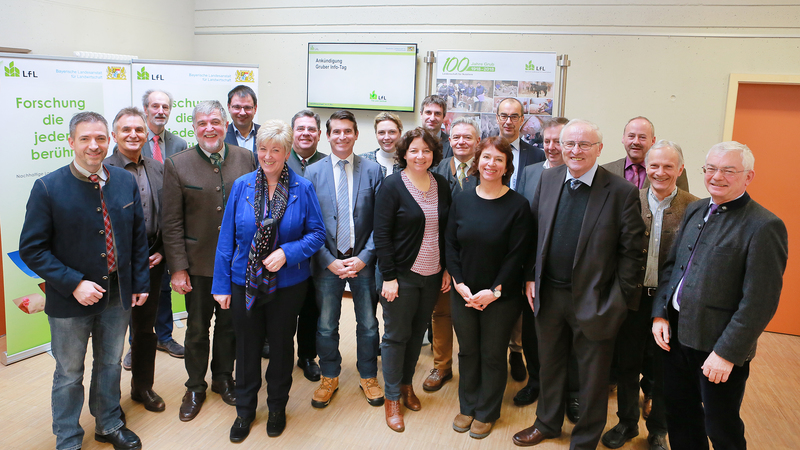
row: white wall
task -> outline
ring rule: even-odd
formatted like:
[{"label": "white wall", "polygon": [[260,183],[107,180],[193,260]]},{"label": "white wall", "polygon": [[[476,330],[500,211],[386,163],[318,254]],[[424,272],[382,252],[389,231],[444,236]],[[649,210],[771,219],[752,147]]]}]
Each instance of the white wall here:
[{"label": "white wall", "polygon": [[[692,192],[704,194],[699,168],[707,149],[722,138],[729,73],[800,74],[800,27],[800,7],[785,0],[772,1],[766,7],[753,0],[709,0],[698,6],[675,0],[661,0],[657,6],[618,0],[578,0],[566,5],[540,0],[506,1],[489,7],[484,0],[437,1],[422,5],[418,0],[395,0],[391,6],[365,0],[351,0],[345,5],[330,6],[329,2],[314,0],[273,0],[266,7],[262,0],[230,0],[224,3],[208,0],[196,0],[194,59],[258,63],[260,67],[259,117],[288,119],[305,105],[307,42],[410,42],[419,44],[418,101],[424,96],[425,52],[443,49],[553,51],[569,55],[571,62],[567,85],[566,115],[596,121],[604,132],[606,144],[600,159],[603,163],[625,155],[620,142],[625,121],[636,115],[647,115],[655,124],[657,137],[679,142],[685,151]],[[377,148],[372,129],[373,112],[356,112],[362,132],[355,151],[359,153]],[[406,128],[419,124],[418,113],[401,114]],[[317,111],[325,118],[333,111],[321,109]]]}]

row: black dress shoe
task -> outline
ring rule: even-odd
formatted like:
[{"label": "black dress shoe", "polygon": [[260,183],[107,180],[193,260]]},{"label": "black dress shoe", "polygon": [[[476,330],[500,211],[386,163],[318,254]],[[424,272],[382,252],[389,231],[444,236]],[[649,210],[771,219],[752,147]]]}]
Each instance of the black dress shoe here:
[{"label": "black dress shoe", "polygon": [[666,435],[660,434],[650,434],[647,439],[648,442],[649,450],[668,450]]},{"label": "black dress shoe", "polygon": [[236,406],[235,386],[233,379],[226,379],[228,380],[216,381],[212,381],[211,388],[212,392],[218,393],[226,404],[233,406]]},{"label": "black dress shoe", "polygon": [[569,398],[566,403],[566,415],[568,419],[571,423],[575,424],[579,421],[580,417],[580,406],[578,398]]},{"label": "black dress shoe", "polygon": [[267,359],[271,358],[270,357],[270,347],[269,342],[265,339],[264,345],[263,345],[261,354],[262,358]]},{"label": "black dress shoe", "polygon": [[131,394],[131,399],[144,405],[145,409],[154,412],[163,412],[165,409],[165,402],[160,396],[151,389],[143,390],[138,390],[132,389]]},{"label": "black dress shoe", "polygon": [[627,441],[639,435],[638,424],[631,426],[621,423],[618,424],[602,436],[602,443],[607,447],[614,449],[622,447],[625,443]]},{"label": "black dress shoe", "polygon": [[299,358],[297,364],[303,371],[305,378],[310,381],[315,382],[320,381],[321,374],[321,370],[319,366],[316,361],[312,358]]},{"label": "black dress shoe", "polygon": [[237,417],[235,421],[230,430],[230,441],[233,443],[239,443],[243,441],[248,437],[253,419],[245,419],[241,417]]},{"label": "black dress shoe", "polygon": [[142,444],[141,441],[135,433],[123,426],[115,431],[106,435],[95,434],[95,440],[102,443],[112,443],[114,450],[138,450],[142,448]]},{"label": "black dress shoe", "polygon": [[200,410],[206,397],[206,392],[199,392],[187,391],[183,397],[179,412],[179,420],[186,422],[190,421],[196,417]]},{"label": "black dress shoe", "polygon": [[267,433],[269,437],[276,437],[281,435],[285,428],[286,424],[286,419],[285,410],[275,412],[271,411],[269,412],[268,421],[266,427]]},{"label": "black dress shoe", "polygon": [[523,359],[522,353],[512,351],[509,355],[510,372],[512,377],[515,381],[523,381],[527,378],[527,373]]},{"label": "black dress shoe", "polygon": [[539,394],[539,390],[535,387],[530,385],[526,385],[514,396],[513,401],[515,405],[520,406],[524,406],[529,405],[533,403],[537,400]]}]

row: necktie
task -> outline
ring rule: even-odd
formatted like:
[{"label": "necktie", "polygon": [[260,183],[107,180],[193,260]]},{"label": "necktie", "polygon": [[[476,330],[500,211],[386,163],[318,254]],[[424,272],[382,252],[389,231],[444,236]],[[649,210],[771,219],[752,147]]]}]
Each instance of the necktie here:
[{"label": "necktie", "polygon": [[152,151],[153,157],[156,161],[163,163],[163,158],[161,150],[159,143],[159,137],[160,136],[156,135],[153,138],[153,147]]},{"label": "necktie", "polygon": [[350,248],[350,208],[347,175],[345,170],[345,166],[349,162],[345,160],[339,160],[338,165],[340,170],[338,187],[337,192],[337,207],[338,211],[337,230],[337,249],[342,253],[347,253]]},{"label": "necktie", "polygon": [[463,188],[463,180],[465,177],[466,163],[462,162],[459,164],[458,175],[457,173],[458,182],[460,187]]},{"label": "necktie", "polygon": [[303,158],[301,160],[301,169],[304,171],[308,163],[307,159]]},{"label": "necktie", "polygon": [[643,183],[642,183],[639,175],[641,166],[638,164],[632,164],[631,167],[633,171],[633,182],[640,190],[642,187]]},{"label": "necktie", "polygon": [[570,185],[569,188],[573,191],[577,191],[577,189],[581,186],[582,182],[577,179],[574,178],[569,180]]},{"label": "necktie", "polygon": [[102,185],[100,186],[98,174],[92,174],[89,178],[91,182],[95,184],[96,188],[100,190],[101,205],[104,222],[104,231],[106,243],[106,249],[108,273],[112,273],[117,269],[116,265],[111,224],[110,218],[104,200]]},{"label": "necktie", "polygon": [[[692,249],[692,253],[691,254],[684,273],[684,281],[685,283],[685,278],[689,272],[693,258],[695,252],[697,248],[697,244],[702,233],[705,227],[705,224],[703,224]],[[676,299],[679,307],[681,303],[681,299],[682,289],[684,284],[682,281]],[[714,215],[718,207],[719,206],[715,204],[711,204],[709,211],[709,216]]]},{"label": "necktie", "polygon": [[213,164],[218,167],[221,167],[221,163],[222,159],[221,155],[218,153],[212,153],[209,157]]}]

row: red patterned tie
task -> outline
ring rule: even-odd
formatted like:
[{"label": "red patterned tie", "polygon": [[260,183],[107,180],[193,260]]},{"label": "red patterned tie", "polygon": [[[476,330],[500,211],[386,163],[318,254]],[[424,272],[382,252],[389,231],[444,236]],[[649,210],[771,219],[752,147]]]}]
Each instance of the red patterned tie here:
[{"label": "red patterned tie", "polygon": [[159,143],[159,137],[160,136],[156,135],[153,138],[154,145],[153,146],[153,159],[154,159],[159,162],[163,163],[163,158],[161,150]]},{"label": "red patterned tie", "polygon": [[117,270],[113,242],[111,223],[104,199],[102,187],[99,182],[99,178],[97,174],[92,174],[88,177],[92,183],[95,183],[100,192],[102,210],[104,222],[104,232],[106,239],[106,251],[107,257],[108,273],[111,273]]}]

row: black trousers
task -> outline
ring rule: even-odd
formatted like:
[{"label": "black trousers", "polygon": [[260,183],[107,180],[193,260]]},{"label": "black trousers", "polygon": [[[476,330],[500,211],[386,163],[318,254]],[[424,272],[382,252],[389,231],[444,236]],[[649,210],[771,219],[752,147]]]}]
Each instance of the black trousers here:
[{"label": "black trousers", "polygon": [[236,337],[236,381],[237,415],[249,419],[255,418],[258,400],[257,396],[261,385],[261,350],[266,336],[270,343],[270,357],[265,376],[267,384],[267,403],[270,411],[275,412],[284,410],[288,401],[291,386],[294,355],[294,340],[295,324],[306,294],[308,283],[304,281],[295,285],[277,290],[276,298],[268,303],[260,305],[256,302],[248,313],[245,307],[245,287],[232,283],[232,294],[230,306]]},{"label": "black trousers", "polygon": [[451,315],[459,346],[458,358],[459,374],[459,398],[461,414],[472,416],[483,423],[496,421],[500,416],[501,405],[507,382],[507,349],[512,327],[520,315],[524,300],[520,296],[494,301],[482,311],[467,307],[462,297],[452,288],[451,293]]},{"label": "black trousers", "polygon": [[[230,310],[221,309],[219,305],[213,298],[211,292],[213,277],[190,276],[192,291],[185,295],[187,314],[187,330],[185,336],[185,362],[188,378],[185,384],[188,390],[196,392],[205,392],[208,386],[205,377],[209,364],[209,352],[211,352],[211,363],[212,381],[222,381],[232,379],[232,374],[235,358],[235,339]],[[209,334],[212,318],[215,318],[213,344],[212,348]]]},{"label": "black trousers", "polygon": [[316,301],[316,295],[312,277],[307,279],[308,284],[297,322],[297,348],[298,358],[307,359],[313,359],[317,357],[316,344],[316,338],[317,324],[319,316],[319,310]]},{"label": "black trousers", "polygon": [[[655,345],[655,341],[652,334],[652,321],[651,317],[653,298],[648,295],[645,288],[637,311],[630,310],[618,333],[616,342],[617,368],[617,382],[618,416],[620,422],[632,427],[638,425],[640,412],[639,405],[640,374],[643,370],[644,358],[648,346]],[[650,434],[663,435],[667,433],[667,427],[664,406],[663,383],[663,370],[655,377],[652,390],[653,400],[652,412],[645,423]],[[661,355],[657,354],[653,363],[657,365],[661,365]]]},{"label": "black trousers", "polygon": [[148,390],[153,388],[157,338],[154,329],[158,309],[161,286],[161,280],[166,266],[163,262],[150,269],[150,285],[149,296],[143,305],[133,307],[131,313],[131,369],[132,373],[131,384],[132,389],[139,390]]},{"label": "black trousers", "polygon": [[572,430],[570,449],[596,449],[606,423],[608,400],[608,382],[615,339],[594,341],[585,336],[577,322],[571,290],[554,288],[546,280],[542,280],[540,288],[540,309],[536,317],[536,324],[539,346],[541,389],[537,407],[535,426],[547,436],[560,435],[564,419],[565,407],[565,388],[567,384],[570,349],[570,339],[578,362],[580,415],[580,419]]},{"label": "black trousers", "polygon": [[703,375],[701,367],[710,353],[697,350],[681,345],[678,339],[678,312],[669,305],[671,330],[670,351],[664,353],[664,381],[666,413],[670,445],[672,449],[708,449],[708,438],[716,449],[745,449],[744,424],[740,417],[740,410],[749,373],[749,360],[741,366],[734,365],[727,382],[716,384],[711,382]]}]

